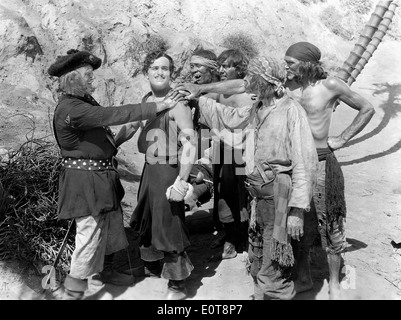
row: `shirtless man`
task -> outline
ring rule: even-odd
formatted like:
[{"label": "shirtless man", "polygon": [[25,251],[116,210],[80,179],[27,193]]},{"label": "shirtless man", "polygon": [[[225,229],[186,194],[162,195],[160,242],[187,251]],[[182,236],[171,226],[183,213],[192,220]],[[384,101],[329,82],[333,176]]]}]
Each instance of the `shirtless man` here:
[{"label": "shirtless man", "polygon": [[[285,55],[285,60],[287,64],[287,91],[300,102],[306,112],[319,157],[319,175],[317,188],[315,189],[312,210],[316,211],[317,215],[307,213],[308,220],[305,224],[305,236],[300,244],[297,258],[298,274],[296,289],[298,293],[312,288],[313,284],[310,274],[309,261],[309,250],[313,240],[314,223],[319,222],[319,231],[327,256],[330,273],[329,288],[329,299],[341,299],[341,288],[339,279],[341,260],[341,253],[346,249],[346,242],[343,223],[345,216],[344,184],[342,172],[333,152],[344,146],[352,138],[363,130],[375,113],[373,106],[367,100],[351,89],[340,79],[330,76],[322,69],[320,61],[321,55],[320,50],[312,44],[305,42],[299,42],[289,47]],[[203,92],[213,92],[229,94],[241,93],[245,92],[245,84],[243,80],[233,80],[201,86],[196,86],[185,84],[175,89],[190,91],[189,99]],[[351,124],[337,137],[329,136],[329,132],[332,114],[337,102],[342,102],[358,112]],[[325,167],[330,162],[329,176],[326,177]],[[325,184],[326,178],[330,183],[326,191]]]},{"label": "shirtless man", "polygon": [[[307,113],[309,122],[313,135],[319,158],[319,168],[317,186],[314,192],[312,212],[317,214],[306,214],[309,220],[306,224],[305,236],[299,245],[297,261],[298,271],[297,291],[301,292],[311,289],[313,285],[310,273],[309,258],[309,250],[313,243],[316,218],[323,248],[326,252],[330,275],[329,284],[329,299],[341,299],[341,288],[339,280],[341,261],[341,254],[346,250],[346,240],[344,230],[344,225],[346,213],[346,207],[344,193],[344,183],[342,171],[333,152],[344,146],[350,139],[363,130],[375,112],[373,106],[364,98],[354,91],[350,89],[348,85],[338,78],[330,76],[323,69],[320,62],[321,54],[320,50],[312,44],[307,42],[298,42],[289,47],[285,55],[285,61],[287,65],[287,86],[289,94],[298,99]],[[331,117],[339,100],[359,112],[352,122],[338,137],[329,136]]]}]

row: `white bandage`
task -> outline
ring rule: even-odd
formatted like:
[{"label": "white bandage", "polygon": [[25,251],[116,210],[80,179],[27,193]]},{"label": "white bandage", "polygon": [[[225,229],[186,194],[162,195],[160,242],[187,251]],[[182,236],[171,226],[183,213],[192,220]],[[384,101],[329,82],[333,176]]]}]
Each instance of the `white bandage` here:
[{"label": "white bandage", "polygon": [[168,188],[167,189],[166,194],[167,200],[170,200],[171,194],[171,192],[173,189],[184,197],[184,200],[187,200],[193,194],[193,190],[194,190],[192,185],[187,183],[178,176],[175,181],[173,185]]}]

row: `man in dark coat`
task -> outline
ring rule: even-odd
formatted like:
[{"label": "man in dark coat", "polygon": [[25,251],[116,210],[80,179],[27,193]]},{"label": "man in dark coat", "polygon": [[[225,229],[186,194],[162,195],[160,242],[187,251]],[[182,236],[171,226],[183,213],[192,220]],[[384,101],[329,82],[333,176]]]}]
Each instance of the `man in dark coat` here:
[{"label": "man in dark coat", "polygon": [[53,123],[56,140],[61,150],[62,162],[59,185],[58,219],[75,219],[76,227],[75,248],[71,258],[71,268],[64,282],[64,299],[79,299],[83,297],[87,286],[87,279],[94,276],[103,283],[111,283],[115,285],[132,285],[134,277],[121,274],[112,269],[113,254],[128,246],[122,218],[121,201],[124,195],[124,190],[121,184],[114,157],[117,151],[114,139],[109,126],[140,120],[147,119],[166,109],[172,108],[180,99],[180,95],[171,95],[159,103],[133,104],[116,107],[104,107],[99,105],[91,95],[96,90],[93,86],[94,76],[93,71],[101,66],[101,59],[88,52],[69,49],[66,56],[58,57],[48,70],[50,76],[58,77],[61,95],[54,113]]}]

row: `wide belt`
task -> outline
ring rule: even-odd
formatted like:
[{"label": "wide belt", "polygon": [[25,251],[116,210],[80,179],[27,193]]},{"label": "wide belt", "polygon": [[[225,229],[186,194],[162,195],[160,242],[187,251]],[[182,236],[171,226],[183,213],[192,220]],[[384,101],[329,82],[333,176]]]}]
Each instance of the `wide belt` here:
[{"label": "wide belt", "polygon": [[99,160],[91,159],[85,159],[67,158],[63,158],[62,161],[62,166],[69,169],[73,169],[93,171],[110,170],[118,169],[117,168],[117,162],[115,158],[103,159],[97,159]]}]

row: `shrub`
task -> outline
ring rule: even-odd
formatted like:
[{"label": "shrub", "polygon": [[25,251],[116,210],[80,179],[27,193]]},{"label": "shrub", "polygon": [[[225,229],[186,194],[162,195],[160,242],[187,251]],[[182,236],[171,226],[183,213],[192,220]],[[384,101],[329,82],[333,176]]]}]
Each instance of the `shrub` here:
[{"label": "shrub", "polygon": [[399,10],[396,10],[392,22],[389,27],[389,29],[387,33],[387,37],[390,39],[400,41],[401,39],[401,12],[400,14],[401,9],[397,9]]},{"label": "shrub", "polygon": [[350,10],[352,14],[366,15],[367,14],[371,11],[372,7],[372,1],[370,0],[342,0],[342,1],[346,7]]},{"label": "shrub", "polygon": [[257,56],[259,52],[256,44],[252,38],[252,37],[243,33],[237,33],[235,34],[229,35],[224,38],[222,42],[222,46],[228,49],[236,49],[240,50],[245,54],[251,59],[256,56]]},{"label": "shrub", "polygon": [[[1,160],[0,165],[0,179],[4,187],[5,197],[2,207],[3,214],[0,221],[0,260],[16,260],[29,261],[37,268],[43,265],[52,265],[55,260],[64,238],[68,227],[68,221],[57,219],[58,181],[61,163],[57,146],[50,142],[43,140],[29,140],[16,151],[9,154],[7,161]],[[74,248],[74,232],[70,232],[66,246],[58,265],[61,274],[65,275],[69,268],[69,259]]]},{"label": "shrub", "polygon": [[131,39],[127,50],[125,54],[125,59],[133,62],[133,66],[134,70],[132,76],[135,77],[141,71],[144,60],[147,54],[156,50],[160,50],[167,51],[169,48],[167,41],[158,35],[148,34],[145,41],[134,38]]},{"label": "shrub", "polygon": [[328,6],[321,12],[320,17],[321,20],[328,29],[335,34],[345,39],[346,40],[351,40],[352,38],[352,33],[346,29],[342,26],[342,20],[343,18],[339,11],[333,6]]}]

